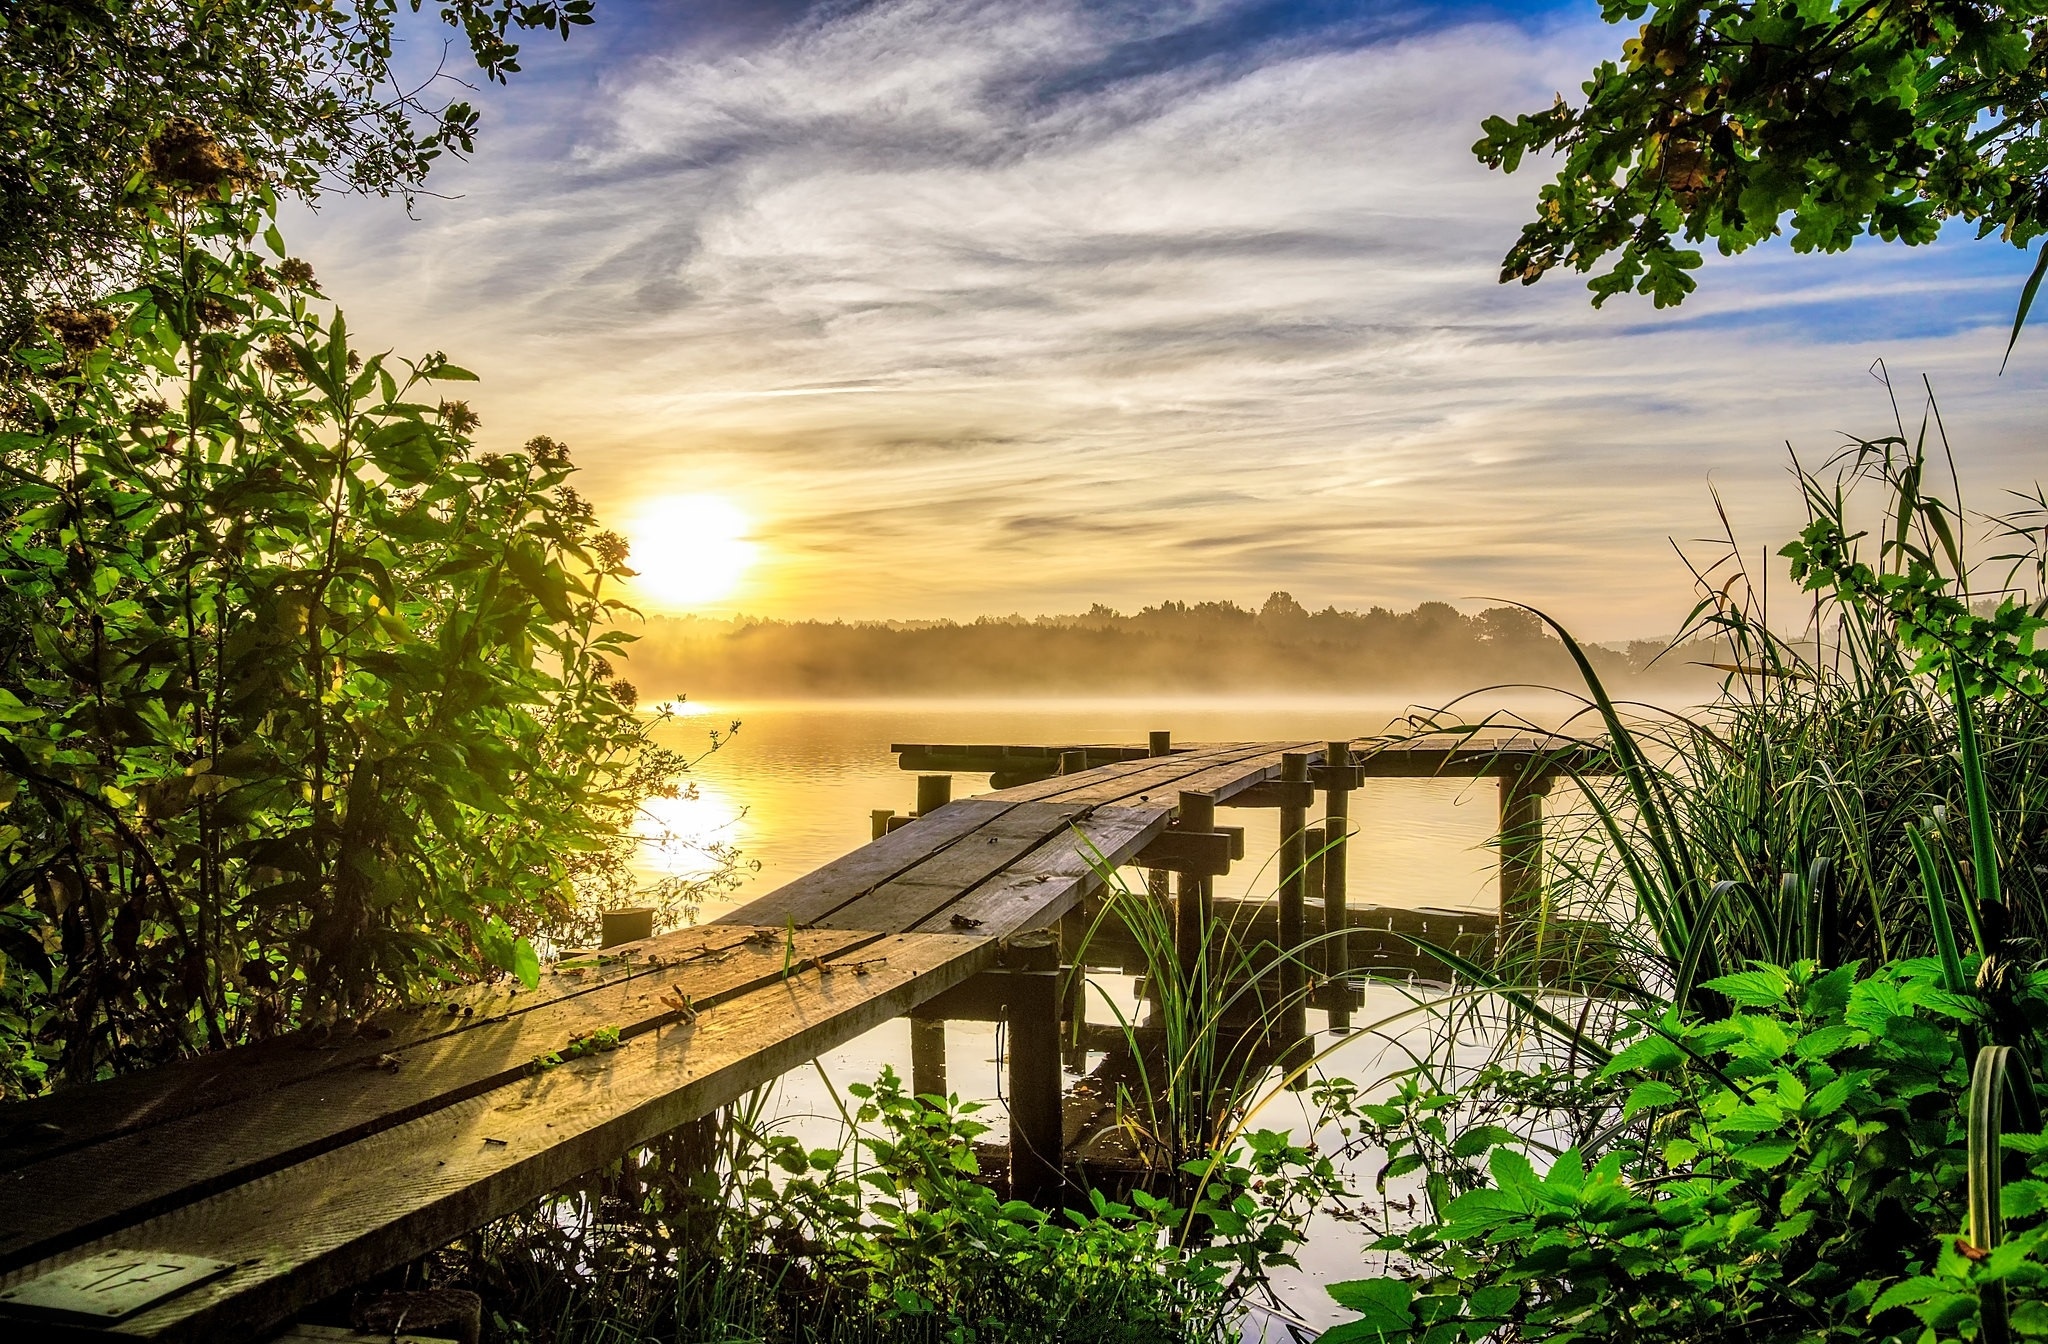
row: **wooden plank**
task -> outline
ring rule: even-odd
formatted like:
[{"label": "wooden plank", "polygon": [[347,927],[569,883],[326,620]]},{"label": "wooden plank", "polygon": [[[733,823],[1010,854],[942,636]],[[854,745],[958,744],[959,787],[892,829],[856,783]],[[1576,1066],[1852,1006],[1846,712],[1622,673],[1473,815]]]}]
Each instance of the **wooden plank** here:
[{"label": "wooden plank", "polygon": [[887,938],[860,951],[867,973],[809,971],[647,1034],[615,1052],[578,1060],[443,1109],[1,1277],[4,1287],[61,1264],[119,1247],[180,1248],[237,1264],[235,1271],[85,1339],[227,1342],[251,1338],[299,1309],[446,1243],[471,1228],[519,1209],[574,1178],[919,1004],[995,962],[992,939],[934,936]]},{"label": "wooden plank", "polygon": [[1139,805],[1153,800],[1171,803],[1183,786],[1182,781],[1213,769],[1230,769],[1235,763],[1270,750],[1266,744],[1238,743],[1145,761],[1045,782],[1046,786],[1063,784],[1068,787],[1048,791],[1047,801],[1083,802],[1095,805]]},{"label": "wooden plank", "polygon": [[820,926],[844,929],[909,930],[958,900],[964,893],[1000,873],[1051,838],[1061,834],[1088,810],[1082,806],[1045,803],[1020,803],[961,841],[900,876],[815,921]]},{"label": "wooden plank", "polygon": [[[578,1035],[613,1027],[627,1041],[678,1016],[662,995],[679,991],[701,1006],[714,1005],[780,979],[789,953],[781,930],[763,930],[764,942],[748,943],[740,930],[729,928],[719,956],[609,983],[596,992],[574,995],[483,1028],[407,1045],[350,1069],[332,1070],[221,1109],[192,1115],[57,1156],[0,1177],[0,1269],[16,1267],[148,1216],[310,1158],[526,1075],[540,1056],[563,1049]],[[873,938],[831,931],[797,934],[793,954],[799,962],[844,954]]]},{"label": "wooden plank", "polygon": [[915,927],[924,932],[958,931],[953,919],[974,920],[973,931],[999,937],[1048,926],[1101,884],[1097,864],[1113,869],[1131,860],[1167,823],[1170,809],[1162,803],[1134,808],[1099,808],[951,905]]},{"label": "wooden plank", "polygon": [[808,925],[922,863],[1009,811],[1015,800],[984,796],[956,801],[779,888],[711,922],[715,925]]},{"label": "wooden plank", "polygon": [[1176,786],[1180,792],[1205,794],[1218,804],[1222,804],[1232,797],[1266,781],[1279,779],[1284,755],[1292,753],[1308,753],[1320,761],[1323,749],[1323,743],[1260,744],[1254,751],[1232,761],[1219,763],[1185,777]]},{"label": "wooden plank", "polygon": [[1404,740],[1365,739],[1354,743],[1355,757],[1366,778],[1483,777],[1521,774],[1535,764],[1562,771],[1605,772],[1604,755],[1595,747],[1569,737],[1531,734],[1487,735],[1431,734]]},{"label": "wooden plank", "polygon": [[1115,802],[1153,789],[1156,781],[1169,781],[1218,760],[1231,758],[1251,748],[1251,744],[1213,744],[1189,749],[1169,757],[1137,759],[1091,769],[1080,776],[1058,776],[981,796],[986,798],[1016,801],[1066,801]]},{"label": "wooden plank", "polygon": [[655,962],[691,956],[708,941],[730,939],[695,928],[608,950],[592,969],[568,975],[553,967],[532,992],[508,981],[464,987],[427,1002],[383,1011],[361,1026],[335,1032],[309,1031],[63,1090],[41,1098],[0,1106],[0,1173],[180,1118],[227,1107],[306,1078],[359,1067],[385,1053],[419,1042],[466,1031],[655,969]]}]

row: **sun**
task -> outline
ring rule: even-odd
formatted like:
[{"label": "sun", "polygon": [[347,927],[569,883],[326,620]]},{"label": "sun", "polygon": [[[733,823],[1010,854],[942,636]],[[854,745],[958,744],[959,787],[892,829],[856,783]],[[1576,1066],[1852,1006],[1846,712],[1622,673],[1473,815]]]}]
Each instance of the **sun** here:
[{"label": "sun", "polygon": [[631,549],[626,563],[637,572],[632,585],[647,604],[681,610],[722,601],[734,595],[760,547],[749,538],[752,524],[746,513],[727,497],[704,494],[659,497],[642,506],[627,530]]}]

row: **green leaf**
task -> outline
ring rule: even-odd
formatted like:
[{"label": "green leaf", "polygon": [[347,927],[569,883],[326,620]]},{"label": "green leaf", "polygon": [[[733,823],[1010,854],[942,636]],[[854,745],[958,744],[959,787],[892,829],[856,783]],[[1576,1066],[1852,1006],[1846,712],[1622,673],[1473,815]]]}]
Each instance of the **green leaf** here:
[{"label": "green leaf", "polygon": [[1760,965],[1751,969],[1722,976],[1705,983],[1702,988],[1719,993],[1739,1006],[1758,1008],[1777,1008],[1785,1006],[1792,987],[1791,977],[1782,969],[1774,966]]},{"label": "green leaf", "polygon": [[540,974],[540,961],[536,951],[528,939],[521,937],[514,943],[511,970],[526,989],[531,990],[538,986]]},{"label": "green leaf", "polygon": [[25,704],[11,692],[0,687],[0,723],[25,723],[38,721],[45,717],[45,711]]},{"label": "green leaf", "polygon": [[1610,1078],[1629,1071],[1655,1072],[1679,1068],[1685,1061],[1685,1056],[1676,1045],[1662,1035],[1652,1034],[1633,1043],[1618,1053],[1602,1070],[1602,1077]]},{"label": "green leaf", "polygon": [[1632,1089],[1623,1109],[1623,1120],[1630,1119],[1644,1109],[1670,1106],[1676,1104],[1681,1098],[1681,1094],[1668,1084],[1653,1080],[1641,1083]]},{"label": "green leaf", "polygon": [[1360,1314],[1360,1320],[1346,1324],[1362,1331],[1383,1331],[1404,1330],[1412,1324],[1410,1306],[1414,1296],[1413,1289],[1402,1280],[1387,1278],[1344,1281],[1326,1285],[1326,1291],[1339,1305]]}]

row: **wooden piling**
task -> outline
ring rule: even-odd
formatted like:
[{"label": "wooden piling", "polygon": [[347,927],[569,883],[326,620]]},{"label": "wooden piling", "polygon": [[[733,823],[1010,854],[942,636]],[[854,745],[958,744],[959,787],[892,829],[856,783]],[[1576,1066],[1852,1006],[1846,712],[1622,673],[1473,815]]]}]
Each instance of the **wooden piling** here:
[{"label": "wooden piling", "polygon": [[[1306,807],[1289,801],[1280,807],[1280,881],[1278,905],[1279,1004],[1278,1035],[1283,1042],[1294,1043],[1306,1035],[1303,962],[1305,935],[1304,902],[1307,876]],[[1282,755],[1281,781],[1293,784],[1307,783],[1309,776],[1309,756],[1305,753],[1286,753]]]},{"label": "wooden piling", "polygon": [[641,941],[653,937],[655,910],[651,907],[631,907],[604,911],[601,916],[600,947],[611,947],[624,943]]},{"label": "wooden piling", "polygon": [[[1326,791],[1325,806],[1326,852],[1323,860],[1325,931],[1338,935],[1330,939],[1330,975],[1340,977],[1348,973],[1350,966],[1347,879],[1350,789],[1334,783]],[[1328,741],[1326,745],[1326,764],[1331,767],[1348,767],[1353,763],[1349,741]]]},{"label": "wooden piling", "polygon": [[[1330,989],[1325,1005],[1330,1029],[1334,1032],[1350,1031],[1351,1005],[1348,978],[1351,965],[1351,939],[1347,884],[1350,790],[1334,786],[1326,791],[1324,852],[1321,864],[1324,911],[1327,952],[1325,962]],[[1349,741],[1327,741],[1325,763],[1332,767],[1347,767],[1353,763]]]},{"label": "wooden piling", "polygon": [[[1213,881],[1210,877],[1187,873],[1178,875],[1176,909],[1176,959],[1181,976],[1192,984],[1202,966],[1213,901]],[[1201,832],[1213,831],[1215,826],[1215,804],[1211,795],[1181,791],[1178,808],[1180,829]]]},{"label": "wooden piling", "polygon": [[1172,755],[1172,735],[1170,731],[1162,730],[1155,730],[1149,733],[1149,756],[1154,757],[1166,757]]},{"label": "wooden piling", "polygon": [[910,1023],[911,1080],[913,1094],[920,1096],[931,1095],[943,1097],[948,1095],[946,1040],[944,1019],[912,1017]]},{"label": "wooden piling", "polygon": [[1499,947],[1505,948],[1514,937],[1527,931],[1542,915],[1542,853],[1543,799],[1552,786],[1553,776],[1534,765],[1500,777],[1499,884]]},{"label": "wooden piling", "polygon": [[1011,979],[1006,1013],[1008,1048],[1008,1093],[1010,1117],[1011,1196],[1046,1210],[1059,1207],[1063,1186],[1059,943],[1050,930],[1018,934],[1005,944],[1003,957]]},{"label": "wooden piling", "polygon": [[871,840],[880,840],[889,832],[891,820],[895,817],[894,809],[871,809]]},{"label": "wooden piling", "polygon": [[1087,768],[1087,753],[1081,750],[1063,751],[1059,759],[1059,774],[1063,776],[1083,773]]},{"label": "wooden piling", "polygon": [[920,815],[928,815],[951,801],[952,778],[950,774],[927,774],[918,776],[917,787],[917,810]]}]

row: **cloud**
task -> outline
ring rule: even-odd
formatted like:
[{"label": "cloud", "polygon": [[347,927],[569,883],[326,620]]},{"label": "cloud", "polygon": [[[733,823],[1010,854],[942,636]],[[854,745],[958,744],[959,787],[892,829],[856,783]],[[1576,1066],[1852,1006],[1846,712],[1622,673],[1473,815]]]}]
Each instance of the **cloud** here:
[{"label": "cloud", "polygon": [[1536,601],[1603,637],[1668,627],[1687,601],[1666,537],[1705,529],[1711,472],[1768,538],[1790,524],[1797,503],[1781,478],[1784,440],[1819,450],[1885,413],[1864,371],[1876,354],[1935,378],[1978,481],[2017,485],[2035,445],[2027,411],[2041,364],[1993,378],[2022,256],[1987,242],[1803,259],[1778,246],[1709,267],[1701,295],[1671,315],[1625,299],[1595,314],[1571,277],[1502,289],[1494,274],[1538,187],[1537,169],[1502,179],[1469,156],[1481,116],[1544,105],[1620,40],[1583,14],[1463,21],[1454,11],[1247,4],[1108,5],[1052,0],[887,0],[801,9],[713,32],[627,24],[592,54],[498,100],[479,161],[447,176],[465,193],[407,225],[385,208],[334,208],[311,231],[313,253],[357,326],[404,347],[445,347],[487,376],[477,404],[508,439],[545,429],[575,443],[600,508],[679,488],[731,492],[757,514],[769,561],[741,605],[774,613],[935,617],[1290,590],[1313,606],[1483,595]]}]

